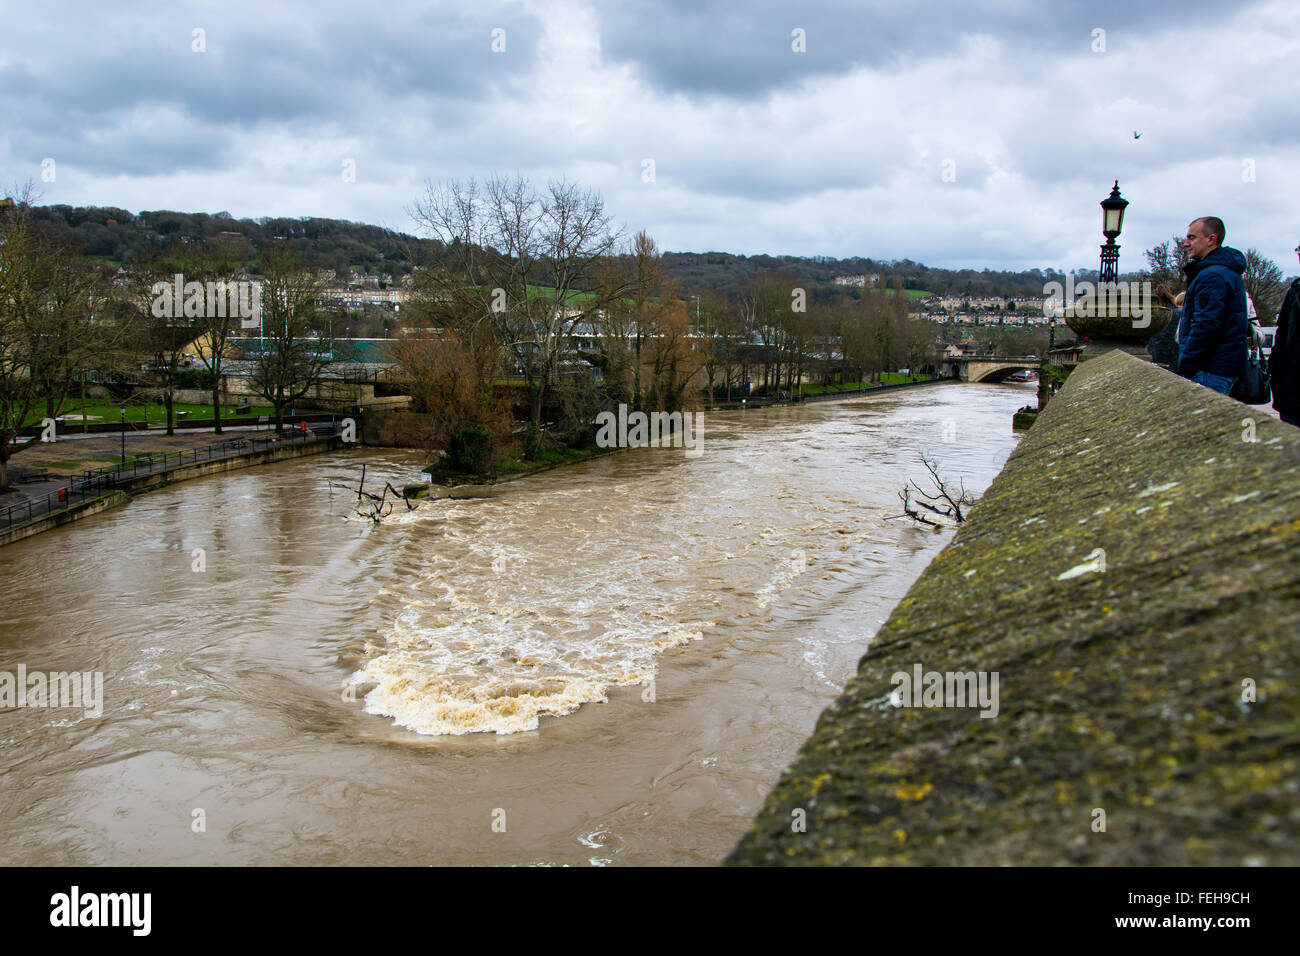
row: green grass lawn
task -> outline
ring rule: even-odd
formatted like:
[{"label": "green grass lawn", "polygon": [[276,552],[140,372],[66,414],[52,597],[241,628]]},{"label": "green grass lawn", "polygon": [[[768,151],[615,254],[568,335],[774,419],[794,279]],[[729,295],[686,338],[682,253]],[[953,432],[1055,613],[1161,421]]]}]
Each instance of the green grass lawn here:
[{"label": "green grass lawn", "polygon": [[802,393],[812,395],[872,388],[882,385],[890,385],[929,380],[934,376],[890,372],[882,374],[879,382],[849,382],[831,386],[813,385],[806,384],[802,386]]},{"label": "green grass lawn", "polygon": [[[126,404],[126,422],[136,423],[145,422],[166,424],[166,411],[164,405],[150,404],[136,405]],[[89,402],[84,409],[89,424],[104,422],[121,422],[120,404],[109,405]],[[175,412],[187,412],[185,419],[206,420],[213,418],[213,406],[177,403],[173,407]],[[60,414],[67,416],[65,426],[70,430],[76,430],[81,423],[82,405],[73,398],[65,403]],[[29,414],[24,425],[38,425],[45,418],[44,403],[37,410]],[[270,406],[253,406],[248,414],[255,416],[272,415],[274,411]],[[223,420],[234,417],[234,406],[222,406]],[[183,420],[178,414],[176,418],[177,423]]]},{"label": "green grass lawn", "polygon": [[[905,289],[904,291],[909,301],[914,301],[918,299],[935,295],[932,291],[925,290]],[[886,293],[892,295],[895,291],[891,288],[885,288]],[[861,294],[862,290],[858,288],[856,291]]]},{"label": "green grass lawn", "polygon": [[[554,298],[557,290],[553,287],[529,284],[528,289],[528,297],[533,298]],[[586,292],[571,291],[568,298],[569,302],[579,304],[589,302],[597,298],[594,293]]]}]

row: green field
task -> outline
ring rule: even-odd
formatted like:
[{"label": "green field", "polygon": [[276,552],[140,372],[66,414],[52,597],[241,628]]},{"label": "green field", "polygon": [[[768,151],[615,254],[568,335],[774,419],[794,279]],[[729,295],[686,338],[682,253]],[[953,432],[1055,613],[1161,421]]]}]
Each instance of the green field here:
[{"label": "green field", "polygon": [[[528,294],[530,298],[555,298],[556,292],[554,287],[528,285]],[[578,303],[589,302],[596,298],[595,293],[574,291],[569,294],[568,301]]]},{"label": "green field", "polygon": [[[934,295],[935,293],[925,290],[904,289],[904,291],[909,301],[915,301],[922,298]],[[890,295],[894,294],[894,289],[885,289],[886,293]]]},{"label": "green field", "polygon": [[[166,424],[166,410],[162,404],[126,404],[126,422]],[[108,405],[89,401],[85,407],[85,414],[89,425],[104,422],[121,422],[120,404]],[[175,421],[179,423],[186,419],[197,420],[207,420],[213,418],[213,406],[176,403],[173,407],[176,413],[185,412],[184,419],[177,414]],[[75,399],[64,403],[62,410],[59,414],[65,416],[65,427],[75,431],[81,423],[82,407]],[[45,417],[43,401],[35,412],[29,413],[24,426],[39,425]],[[268,406],[254,406],[248,414],[256,416],[273,414],[274,410]],[[223,420],[234,415],[234,405],[222,406]]]}]

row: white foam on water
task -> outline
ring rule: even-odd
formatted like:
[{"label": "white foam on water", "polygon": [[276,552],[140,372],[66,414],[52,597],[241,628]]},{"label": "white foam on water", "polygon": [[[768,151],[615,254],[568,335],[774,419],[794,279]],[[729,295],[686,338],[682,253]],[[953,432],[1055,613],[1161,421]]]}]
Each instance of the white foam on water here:
[{"label": "white foam on water", "polygon": [[692,619],[679,609],[681,568],[675,554],[634,553],[616,559],[616,542],[577,544],[597,553],[608,547],[610,560],[586,565],[595,571],[582,589],[573,588],[573,577],[554,573],[559,556],[503,541],[485,527],[480,537],[459,533],[443,537],[446,546],[459,545],[454,558],[435,547],[428,567],[385,634],[386,641],[351,681],[370,688],[364,699],[366,712],[392,718],[395,724],[421,734],[513,733],[537,729],[541,717],[569,715],[584,703],[606,702],[609,687],[643,684],[656,677],[656,657],[666,649],[698,640],[713,621]]},{"label": "white foam on water", "polygon": [[[354,683],[375,685],[365,697],[365,711],[393,718],[396,724],[422,734],[513,733],[537,728],[541,715],[567,715],[585,703],[606,702],[608,687],[646,683],[655,677],[655,658],[662,650],[700,639],[709,620],[682,625],[664,621],[652,612],[615,613],[609,627],[582,622],[588,601],[578,600],[562,615],[538,613],[527,608],[505,605],[466,608],[466,602],[452,599],[445,604],[413,605],[404,610],[388,635],[389,646],[354,677]],[[446,614],[453,606],[460,613]]]},{"label": "white foam on water", "polygon": [[[608,462],[589,478],[580,467],[512,487],[489,499],[440,499],[408,512],[399,508],[374,530],[401,529],[412,574],[384,598],[385,624],[366,649],[366,659],[351,679],[364,694],[365,711],[424,735],[507,734],[536,730],[542,717],[569,715],[586,703],[607,701],[610,689],[654,681],[664,651],[700,640],[719,623],[751,636],[775,616],[816,613],[828,596],[842,589],[858,564],[879,565],[897,533],[879,526],[888,511],[868,504],[871,483],[904,481],[907,465],[891,465],[898,477],[872,474],[860,487],[835,456],[794,471],[782,455],[794,432],[746,430],[744,468],[730,463],[720,438],[711,454],[684,463],[668,459],[620,460],[632,479],[604,477]],[[812,640],[802,658],[814,681],[830,681],[830,652]],[[843,444],[855,449],[864,443],[856,417],[845,415]],[[780,473],[766,494],[755,495],[753,471]],[[954,474],[964,474],[961,457],[946,464]]]}]

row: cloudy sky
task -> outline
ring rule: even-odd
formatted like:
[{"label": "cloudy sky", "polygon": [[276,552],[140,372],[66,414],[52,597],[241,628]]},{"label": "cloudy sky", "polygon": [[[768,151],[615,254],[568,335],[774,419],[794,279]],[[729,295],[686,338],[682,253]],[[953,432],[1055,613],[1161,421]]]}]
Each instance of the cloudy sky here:
[{"label": "cloudy sky", "polygon": [[1183,231],[1195,215],[1220,215],[1228,224],[1228,245],[1259,248],[1294,276],[1300,219],[1300,5],[1293,0],[1158,3],[1119,0],[1047,5],[1038,0],[964,0],[946,3],[610,2],[312,3],[246,2],[37,3],[0,1],[0,187],[34,179],[43,202],[262,215],[337,217],[414,231],[408,211],[427,180],[520,173],[540,183],[563,176],[596,189],[629,232],[645,228],[666,250],[906,258],[946,267],[1096,267],[1100,232],[1100,206],[1115,178],[1130,201],[1120,268],[1139,266],[1141,249]]}]

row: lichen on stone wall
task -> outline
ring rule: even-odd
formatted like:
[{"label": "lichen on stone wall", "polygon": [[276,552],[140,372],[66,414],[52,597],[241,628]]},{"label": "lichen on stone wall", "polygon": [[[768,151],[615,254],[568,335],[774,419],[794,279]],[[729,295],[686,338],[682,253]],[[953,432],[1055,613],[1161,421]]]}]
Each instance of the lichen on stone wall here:
[{"label": "lichen on stone wall", "polygon": [[[967,522],[900,602],[842,695],[827,710],[728,862],[733,864],[1295,864],[1300,861],[1300,689],[1300,430],[1147,363],[1116,352],[1081,364],[1020,444]],[[894,706],[899,674],[913,674],[918,663],[925,673],[999,675],[996,717],[969,706]]]}]

